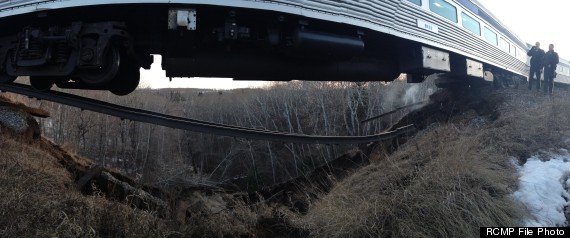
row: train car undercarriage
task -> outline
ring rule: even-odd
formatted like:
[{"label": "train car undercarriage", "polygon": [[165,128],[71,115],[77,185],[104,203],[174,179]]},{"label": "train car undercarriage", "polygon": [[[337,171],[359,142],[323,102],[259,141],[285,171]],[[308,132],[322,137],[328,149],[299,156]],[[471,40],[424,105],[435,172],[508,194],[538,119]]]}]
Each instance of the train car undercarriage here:
[{"label": "train car undercarriage", "polygon": [[[410,73],[409,81],[413,83],[422,82],[426,75],[437,73],[482,78],[483,73],[482,64],[461,56],[423,47],[419,43],[403,40],[387,34],[346,24],[334,23],[277,12],[235,8],[205,6],[141,5],[117,5],[61,9],[23,15],[4,20],[0,27],[12,33],[0,36],[0,83],[12,82],[19,76],[29,76],[31,85],[38,90],[46,90],[55,85],[61,88],[96,90],[108,90],[117,95],[127,95],[137,88],[140,78],[139,68],[149,69],[153,61],[152,54],[159,54],[163,56],[162,66],[168,77],[228,77],[240,80],[286,81],[293,80],[332,81],[392,81],[401,73]],[[11,21],[17,24],[5,24]]]}]

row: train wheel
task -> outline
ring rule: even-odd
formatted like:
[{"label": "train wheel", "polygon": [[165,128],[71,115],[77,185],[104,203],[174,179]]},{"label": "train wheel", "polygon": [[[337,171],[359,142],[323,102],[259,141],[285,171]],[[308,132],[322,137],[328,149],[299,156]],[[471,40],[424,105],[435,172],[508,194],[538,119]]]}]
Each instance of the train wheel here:
[{"label": "train wheel", "polygon": [[140,72],[139,67],[128,64],[121,65],[121,67],[115,79],[110,83],[110,87],[109,91],[114,94],[119,96],[123,96],[127,95],[136,90],[139,84],[140,80]]},{"label": "train wheel", "polygon": [[1,65],[3,66],[0,66],[0,83],[10,83],[15,81],[17,77],[8,75],[6,71],[6,69],[5,65]]},{"label": "train wheel", "polygon": [[78,75],[82,82],[88,85],[93,86],[101,86],[106,84],[110,82],[118,74],[120,63],[120,54],[119,50],[115,47],[111,47],[105,54],[103,58],[103,62],[101,67],[97,69],[89,69],[81,70]]},{"label": "train wheel", "polygon": [[35,89],[41,91],[46,91],[50,89],[51,89],[54,84],[54,79],[50,77],[35,76],[31,76],[30,79],[30,85]]},{"label": "train wheel", "polygon": [[469,83],[462,79],[453,78],[445,76],[440,76],[434,80],[435,85],[439,88],[449,88],[453,89],[458,88],[467,88],[469,87]]},{"label": "train wheel", "polygon": [[520,83],[521,80],[515,77],[499,75],[494,78],[493,84],[495,88],[513,88],[518,89],[520,85],[521,81]]},{"label": "train wheel", "polygon": [[481,78],[472,78],[468,80],[471,88],[482,88],[491,86],[494,83],[490,82],[489,82]]},{"label": "train wheel", "polygon": [[11,76],[6,73],[7,72],[1,71],[0,72],[0,83],[10,83],[15,81],[17,77]]}]

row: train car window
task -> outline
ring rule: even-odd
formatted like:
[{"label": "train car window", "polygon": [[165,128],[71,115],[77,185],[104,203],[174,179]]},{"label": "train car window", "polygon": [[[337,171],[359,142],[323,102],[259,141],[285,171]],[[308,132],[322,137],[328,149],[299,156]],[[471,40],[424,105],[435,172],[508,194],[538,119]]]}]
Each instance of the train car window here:
[{"label": "train car window", "polygon": [[484,37],[486,41],[494,45],[498,45],[498,43],[497,34],[487,27],[484,27]]},{"label": "train car window", "polygon": [[419,6],[421,6],[421,0],[408,0],[408,1],[413,3]]},{"label": "train car window", "polygon": [[480,23],[473,18],[462,12],[462,23],[463,27],[472,32],[480,36],[481,34],[481,30]]},{"label": "train car window", "polygon": [[501,38],[501,43],[500,45],[501,49],[502,49],[507,52],[510,53],[510,45],[505,39]]},{"label": "train car window", "polygon": [[430,0],[430,10],[435,13],[452,21],[457,23],[457,11],[456,7],[449,3],[442,0]]}]

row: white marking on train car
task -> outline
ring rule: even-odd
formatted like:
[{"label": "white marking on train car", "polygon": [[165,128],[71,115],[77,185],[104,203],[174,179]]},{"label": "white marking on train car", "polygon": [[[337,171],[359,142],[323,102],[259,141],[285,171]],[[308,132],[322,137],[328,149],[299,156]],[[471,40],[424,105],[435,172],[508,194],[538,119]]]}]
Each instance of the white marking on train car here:
[{"label": "white marking on train car", "polygon": [[417,25],[420,29],[421,28],[431,31],[435,33],[439,33],[439,27],[436,25],[428,22],[421,19],[417,19]]}]

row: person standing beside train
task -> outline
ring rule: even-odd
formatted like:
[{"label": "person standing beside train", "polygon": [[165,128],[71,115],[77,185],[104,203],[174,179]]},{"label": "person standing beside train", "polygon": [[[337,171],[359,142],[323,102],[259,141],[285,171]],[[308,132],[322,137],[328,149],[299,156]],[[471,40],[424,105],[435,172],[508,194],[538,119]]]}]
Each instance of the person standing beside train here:
[{"label": "person standing beside train", "polygon": [[553,93],[554,79],[556,76],[556,71],[557,65],[559,62],[559,58],[558,54],[554,51],[554,45],[550,43],[549,47],[549,51],[545,53],[544,60],[544,93],[546,94],[548,93],[551,97]]},{"label": "person standing beside train", "polygon": [[540,49],[540,42],[536,42],[535,46],[534,46],[528,51],[527,55],[531,57],[530,64],[530,72],[529,76],[528,89],[532,91],[533,76],[535,75],[536,76],[536,80],[537,90],[540,90],[540,84],[541,72],[543,67],[543,63],[545,54],[544,50]]}]

